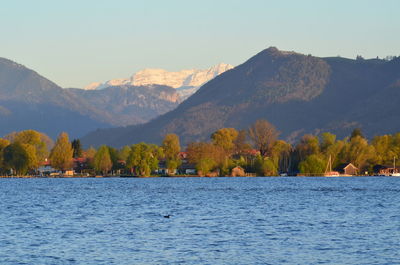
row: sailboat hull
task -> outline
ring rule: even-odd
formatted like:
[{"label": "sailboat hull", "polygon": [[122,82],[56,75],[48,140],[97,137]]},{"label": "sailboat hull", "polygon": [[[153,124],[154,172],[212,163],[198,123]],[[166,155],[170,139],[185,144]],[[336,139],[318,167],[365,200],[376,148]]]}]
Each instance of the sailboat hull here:
[{"label": "sailboat hull", "polygon": [[338,177],[340,176],[339,172],[335,171],[331,171],[324,173],[324,176],[327,177]]}]

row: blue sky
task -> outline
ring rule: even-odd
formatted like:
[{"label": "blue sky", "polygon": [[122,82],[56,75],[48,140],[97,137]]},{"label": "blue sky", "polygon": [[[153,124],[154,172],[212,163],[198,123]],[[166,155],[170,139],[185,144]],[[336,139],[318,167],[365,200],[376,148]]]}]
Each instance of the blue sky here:
[{"label": "blue sky", "polygon": [[400,55],[400,1],[394,0],[375,1],[361,0],[333,1],[323,0],[281,1],[253,0],[242,1],[234,0],[210,0],[194,1],[188,0],[148,1],[121,0],[105,1],[79,0],[58,1],[50,0],[9,0],[1,2],[0,15],[0,56],[11,59],[33,69],[63,87],[82,87],[94,81],[105,81],[109,79],[126,77],[143,68],[164,68],[168,70],[179,70],[189,68],[207,68],[220,62],[238,65],[266,47],[275,46],[283,50],[290,50],[318,56],[340,56],[353,58],[359,54],[367,58],[390,55]]}]

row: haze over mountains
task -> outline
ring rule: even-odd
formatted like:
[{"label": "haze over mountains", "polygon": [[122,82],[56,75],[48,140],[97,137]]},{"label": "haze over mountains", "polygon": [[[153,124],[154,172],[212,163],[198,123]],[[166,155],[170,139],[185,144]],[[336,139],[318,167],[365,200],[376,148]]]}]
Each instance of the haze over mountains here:
[{"label": "haze over mountains", "polygon": [[[187,97],[176,89],[167,85],[178,80],[165,80],[152,85],[152,80],[156,80],[153,74],[142,75],[141,84],[136,80],[134,84],[128,83],[115,84],[99,90],[64,89],[30,69],[7,59],[0,58],[0,135],[4,135],[14,131],[33,129],[43,132],[54,138],[62,131],[66,131],[73,137],[80,137],[96,129],[117,126],[124,126],[146,122],[173,109]],[[206,71],[191,70],[192,79],[200,82],[206,82],[208,78],[212,78],[227,66],[221,64],[221,67],[211,68]],[[188,95],[194,92],[198,87],[190,85],[189,89],[193,89]],[[193,81],[188,83],[193,85],[198,84]],[[199,78],[195,79],[196,74]]]},{"label": "haze over mountains", "polygon": [[282,133],[282,137],[290,140],[306,133],[317,134],[324,131],[336,133],[340,137],[347,136],[354,127],[361,127],[364,133],[370,137],[376,134],[400,132],[399,113],[400,99],[400,57],[389,60],[373,59],[365,60],[360,57],[356,60],[337,57],[322,58],[290,52],[285,52],[272,47],[261,52],[235,68],[220,75],[204,85],[193,95],[173,110],[145,124],[132,126],[95,131],[82,139],[86,145],[108,144],[117,147],[142,141],[159,143],[166,133],[175,133],[180,136],[183,144],[193,141],[206,140],[212,132],[223,127],[245,128],[258,119],[266,119],[273,123]]}]

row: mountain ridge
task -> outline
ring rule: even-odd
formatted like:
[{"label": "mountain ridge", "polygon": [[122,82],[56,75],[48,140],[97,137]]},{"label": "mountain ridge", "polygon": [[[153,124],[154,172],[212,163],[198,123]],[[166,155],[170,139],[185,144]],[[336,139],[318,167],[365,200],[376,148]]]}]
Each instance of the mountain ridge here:
[{"label": "mountain ridge", "polygon": [[[262,51],[237,67],[220,75],[201,87],[198,91],[172,111],[165,114],[146,124],[97,131],[86,136],[82,139],[85,144],[95,145],[100,142],[116,146],[143,141],[159,143],[165,133],[177,133],[185,144],[192,141],[206,140],[212,132],[222,127],[245,128],[257,119],[266,119],[276,125],[286,139],[296,139],[300,134],[309,133],[317,134],[323,131],[330,131],[344,137],[355,127],[362,127],[368,137],[376,133],[400,131],[400,126],[393,122],[389,124],[384,122],[382,113],[396,113],[396,97],[400,96],[400,92],[397,86],[400,82],[400,59],[396,58],[391,61],[376,59],[365,60],[361,59],[356,60],[334,57],[321,58],[292,52],[283,52],[273,47]],[[392,108],[389,112],[381,107],[381,101]],[[372,108],[365,106],[364,102],[370,102]],[[392,95],[389,99],[385,99],[388,94]]]},{"label": "mountain ridge", "polygon": [[0,136],[15,131],[30,129],[36,129],[48,134],[54,138],[62,131],[68,132],[73,138],[80,137],[95,129],[144,123],[173,109],[196,89],[195,87],[183,87],[181,92],[174,88],[164,85],[150,85],[136,86],[128,84],[108,87],[101,90],[86,90],[70,88],[62,88],[33,70],[6,58],[0,58],[0,123],[4,125],[0,127]]}]

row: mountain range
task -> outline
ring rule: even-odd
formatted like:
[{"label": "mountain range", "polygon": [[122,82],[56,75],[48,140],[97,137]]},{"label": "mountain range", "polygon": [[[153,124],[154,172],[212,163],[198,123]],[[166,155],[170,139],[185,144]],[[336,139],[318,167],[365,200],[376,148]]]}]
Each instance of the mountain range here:
[{"label": "mountain range", "polygon": [[191,95],[204,84],[215,77],[224,72],[233,68],[233,66],[225,63],[221,63],[207,69],[201,70],[197,69],[183,70],[176,72],[172,72],[162,69],[144,69],[134,74],[129,78],[112,79],[103,83],[99,82],[94,82],[82,89],[86,90],[101,90],[109,87],[122,86],[140,86],[159,85],[168,86],[176,89],[182,101]]},{"label": "mountain range", "polygon": [[[115,84],[102,89],[92,90],[76,89],[72,88],[64,89],[30,69],[8,59],[0,58],[0,135],[4,135],[14,131],[18,131],[26,129],[34,129],[45,133],[54,138],[62,131],[68,132],[72,138],[80,137],[96,129],[137,124],[146,122],[177,107],[184,99],[196,90],[197,86],[190,86],[193,91],[183,96],[177,89],[168,85],[175,80],[160,82],[149,72],[141,80],[142,86],[138,80],[133,83]],[[207,75],[203,75],[198,82],[205,82],[224,70],[221,63],[221,67],[217,66],[206,71]],[[199,70],[188,70],[192,75],[203,73]]]},{"label": "mountain range", "polygon": [[360,127],[367,137],[377,134],[400,132],[399,113],[400,99],[400,58],[396,57],[391,60],[357,58],[356,60],[338,57],[321,58],[292,52],[280,51],[274,46],[262,51],[242,64],[218,76],[205,84],[194,94],[173,110],[145,124],[100,130],[90,133],[81,140],[87,145],[107,144],[117,147],[142,141],[160,143],[163,136],[167,133],[177,133],[184,145],[192,141],[207,140],[212,132],[223,127],[245,128],[258,119],[265,119],[274,124],[281,133],[281,137],[291,141],[306,133],[318,134],[325,131],[335,133],[340,137],[346,136],[356,127]]}]

